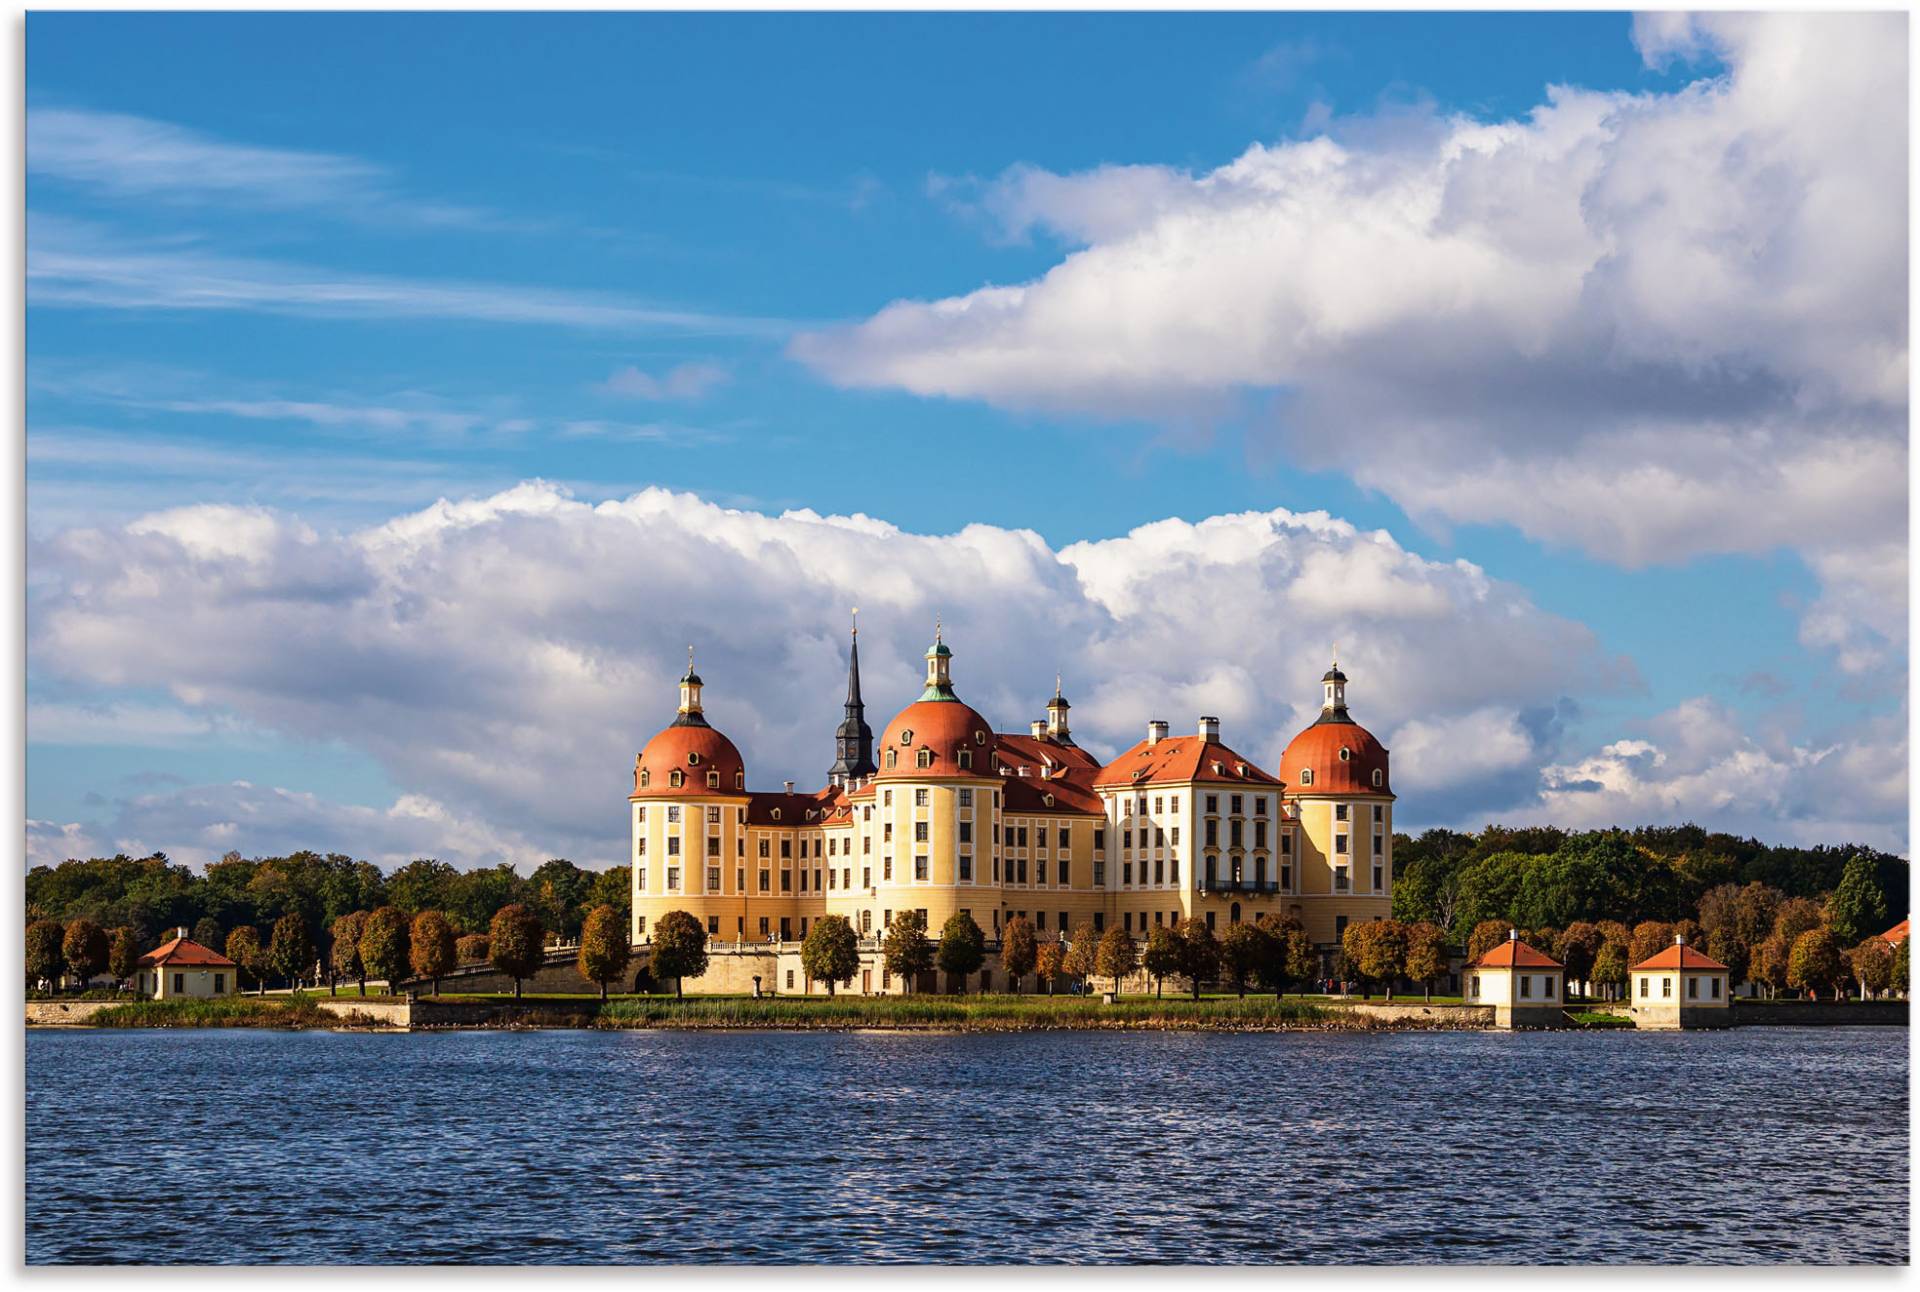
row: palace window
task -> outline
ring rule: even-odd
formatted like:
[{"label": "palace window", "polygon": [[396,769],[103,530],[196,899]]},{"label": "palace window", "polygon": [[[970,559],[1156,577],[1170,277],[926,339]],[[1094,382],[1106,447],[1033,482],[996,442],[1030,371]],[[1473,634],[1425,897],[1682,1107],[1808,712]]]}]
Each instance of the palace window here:
[{"label": "palace window", "polygon": [[1345,864],[1335,866],[1333,870],[1334,884],[1334,891],[1338,893],[1345,893],[1350,891],[1351,886],[1349,869]]},{"label": "palace window", "polygon": [[646,930],[646,917],[643,915],[635,917],[635,931],[637,935],[644,935]]},{"label": "palace window", "polygon": [[[646,789],[650,784],[650,770],[642,768],[639,781],[641,787]],[[644,807],[640,810],[644,813]]]},{"label": "palace window", "polygon": [[960,769],[971,769],[972,765],[972,754],[970,750],[960,749],[957,753],[957,764]]},{"label": "palace window", "polygon": [[780,841],[780,855],[782,859],[790,859],[792,856],[792,839],[783,837]]},{"label": "palace window", "polygon": [[885,751],[884,763],[886,768],[891,769],[897,767],[897,750],[890,748]]},{"label": "palace window", "polygon": [[680,855],[681,849],[681,839],[678,835],[668,836],[666,841],[667,845],[667,852],[670,857]]},{"label": "palace window", "polygon": [[958,857],[958,876],[962,882],[972,882],[972,859],[969,853],[961,853]]},{"label": "palace window", "polygon": [[734,779],[735,789],[740,790],[744,788],[744,771],[736,771]]},{"label": "palace window", "polygon": [[1349,818],[1349,807],[1346,803],[1335,804],[1334,811],[1334,819],[1337,821],[1347,821]]},{"label": "palace window", "polygon": [[1097,888],[1104,888],[1105,884],[1106,865],[1104,861],[1094,861],[1093,866],[1093,885]]},{"label": "palace window", "polygon": [[1350,762],[1352,756],[1350,748],[1344,746],[1339,749],[1338,756],[1341,762]]},{"label": "palace window", "polygon": [[906,729],[901,731],[898,742],[900,746],[905,747],[911,746],[912,742],[913,733],[911,729]]},{"label": "palace window", "polygon": [[930,768],[933,762],[933,754],[930,749],[922,748],[916,753],[916,766],[923,769]]},{"label": "palace window", "polygon": [[883,840],[888,841],[892,841],[892,833],[893,827],[891,822],[887,822],[883,824]]},{"label": "palace window", "polygon": [[709,836],[706,840],[706,852],[709,857],[716,857],[720,855],[720,845],[721,841],[718,836]]},{"label": "palace window", "polygon": [[1383,867],[1376,863],[1372,869],[1372,879],[1373,889],[1376,893],[1384,891],[1384,878]]},{"label": "palace window", "polygon": [[1314,776],[1313,769],[1309,768],[1302,768],[1300,772],[1300,785],[1304,787],[1313,785],[1314,781]]},{"label": "palace window", "polygon": [[647,884],[647,873],[645,867],[638,867],[635,872],[635,885],[637,890],[641,891],[645,891]]},{"label": "palace window", "polygon": [[882,875],[884,881],[892,881],[892,858],[888,856],[883,858],[883,862]]},{"label": "palace window", "polygon": [[780,872],[781,876],[781,893],[791,893],[793,890],[793,882],[792,884],[793,872],[789,869],[784,869]]},{"label": "palace window", "polygon": [[1336,854],[1345,855],[1348,851],[1348,836],[1344,834],[1337,834],[1334,839]]},{"label": "palace window", "polygon": [[1095,851],[1103,852],[1105,847],[1105,832],[1104,828],[1097,828],[1094,832],[1094,847]]},{"label": "palace window", "polygon": [[721,780],[719,772],[711,770],[706,773],[706,779],[708,787],[716,789],[720,788]]},{"label": "palace window", "polygon": [[960,821],[958,825],[958,841],[963,844],[972,842],[972,823],[968,821]]},{"label": "palace window", "polygon": [[1057,883],[1063,887],[1071,887],[1071,875],[1070,862],[1067,858],[1063,857],[1058,860]]},{"label": "palace window", "polygon": [[684,774],[678,769],[674,769],[669,776],[669,783],[670,787],[678,788],[684,785]]},{"label": "palace window", "polygon": [[636,850],[636,855],[642,857],[646,856],[647,852],[648,839],[644,836],[637,839]]},{"label": "palace window", "polygon": [[707,870],[707,891],[718,893],[721,889],[721,869],[717,866],[709,866]]},{"label": "palace window", "polygon": [[759,892],[766,893],[770,892],[770,880],[771,872],[765,869],[759,870]]},{"label": "palace window", "polygon": [[682,819],[681,808],[677,805],[670,805],[667,811],[667,819],[670,824],[680,823]]},{"label": "palace window", "polygon": [[1532,976],[1523,974],[1519,976],[1520,997],[1524,999],[1532,997]]},{"label": "palace window", "polygon": [[680,892],[680,868],[670,865],[667,869],[667,892]]}]

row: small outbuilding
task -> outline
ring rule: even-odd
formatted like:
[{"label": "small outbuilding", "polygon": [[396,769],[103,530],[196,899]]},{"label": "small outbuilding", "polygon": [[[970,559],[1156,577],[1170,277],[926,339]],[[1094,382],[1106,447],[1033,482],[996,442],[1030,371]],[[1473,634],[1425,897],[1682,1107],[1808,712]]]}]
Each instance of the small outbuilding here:
[{"label": "small outbuilding", "polygon": [[1519,939],[1516,930],[1510,930],[1508,940],[1482,954],[1466,970],[1466,1004],[1492,1006],[1496,1028],[1563,1026],[1564,965]]},{"label": "small outbuilding", "polygon": [[1729,967],[1686,944],[1684,935],[1676,935],[1674,944],[1630,968],[1630,1011],[1637,1028],[1664,1030],[1684,1028],[1732,1026],[1733,1012]]},{"label": "small outbuilding", "polygon": [[176,930],[173,938],[140,958],[136,974],[136,988],[155,999],[210,998],[235,994],[238,989],[238,967],[230,959],[190,939],[185,928]]}]

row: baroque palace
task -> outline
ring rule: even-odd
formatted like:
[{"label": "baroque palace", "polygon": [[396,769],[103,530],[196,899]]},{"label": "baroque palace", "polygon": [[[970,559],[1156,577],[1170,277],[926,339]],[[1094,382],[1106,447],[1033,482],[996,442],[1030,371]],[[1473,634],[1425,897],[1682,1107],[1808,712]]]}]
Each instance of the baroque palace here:
[{"label": "baroque palace", "polygon": [[[825,990],[799,970],[799,945],[814,919],[845,915],[863,941],[857,991],[900,991],[881,966],[877,941],[897,911],[918,910],[933,938],[956,910],[969,913],[995,949],[1006,921],[1025,916],[1042,939],[1063,936],[1085,922],[1102,931],[1116,922],[1142,939],[1153,926],[1198,916],[1217,929],[1270,912],[1294,915],[1314,942],[1330,949],[1349,923],[1390,914],[1393,801],[1386,748],[1350,716],[1338,663],[1324,675],[1322,714],[1287,745],[1276,776],[1223,743],[1218,718],[1203,715],[1188,734],[1150,720],[1144,739],[1105,764],[1075,744],[1060,686],[1026,733],[998,732],[954,691],[951,651],[936,631],[922,694],[887,722],[877,743],[864,717],[856,629],[850,650],[847,700],[826,787],[812,793],[749,791],[742,755],[705,716],[702,679],[691,668],[681,680],[678,715],[637,755],[631,804],[634,944],[669,910],[685,910],[704,923],[713,963],[696,991]],[[994,988],[996,956],[977,986]]]}]

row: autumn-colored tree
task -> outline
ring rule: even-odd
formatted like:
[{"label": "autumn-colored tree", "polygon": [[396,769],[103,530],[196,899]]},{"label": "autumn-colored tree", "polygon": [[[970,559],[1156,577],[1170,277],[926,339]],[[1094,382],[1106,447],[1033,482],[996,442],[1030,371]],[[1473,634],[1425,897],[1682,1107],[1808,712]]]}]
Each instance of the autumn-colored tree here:
[{"label": "autumn-colored tree", "polygon": [[934,962],[934,947],[926,932],[925,917],[916,910],[901,910],[895,914],[885,933],[882,944],[883,965],[888,973],[901,979],[905,991],[912,991],[921,976],[932,969]]},{"label": "autumn-colored tree", "polygon": [[1124,978],[1133,972],[1139,965],[1139,948],[1132,935],[1122,927],[1116,925],[1108,929],[1099,941],[1095,955],[1095,973],[1114,979],[1114,996],[1119,996]]},{"label": "autumn-colored tree", "polygon": [[1090,921],[1078,925],[1072,930],[1062,962],[1062,969],[1065,974],[1083,982],[1097,972],[1096,959],[1101,935]]},{"label": "autumn-colored tree", "polygon": [[304,918],[296,912],[288,912],[277,920],[273,926],[266,958],[272,970],[288,981],[290,987],[297,986],[297,979],[310,970],[315,962],[315,950]]},{"label": "autumn-colored tree", "polygon": [[1628,948],[1629,967],[1642,963],[1673,943],[1673,926],[1665,922],[1648,920],[1634,926]]},{"label": "autumn-colored tree", "polygon": [[[598,986],[601,1000],[607,1000],[609,982],[624,975],[631,960],[630,924],[627,917],[610,905],[597,905],[588,911],[582,923],[577,968],[582,977]],[[450,952],[452,939],[449,925],[447,942]],[[820,922],[838,918],[844,924],[844,917],[827,917]]]},{"label": "autumn-colored tree", "polygon": [[332,947],[329,963],[329,995],[337,994],[336,982],[343,979],[357,980],[361,997],[365,995],[366,969],[360,957],[359,946],[361,933],[369,913],[365,911],[355,911],[337,918],[331,927]]},{"label": "autumn-colored tree", "polygon": [[[1405,954],[1403,970],[1408,978],[1421,983],[1427,1000],[1431,1001],[1433,981],[1446,972],[1448,963],[1444,929],[1429,921],[1419,921],[1405,927]],[[1596,946],[1599,939],[1595,933]]]},{"label": "autumn-colored tree", "polygon": [[968,913],[959,911],[949,918],[943,926],[936,953],[936,962],[939,969],[958,979],[961,985],[961,994],[965,994],[965,981],[968,976],[979,971],[985,961],[985,935]]},{"label": "autumn-colored tree", "polygon": [[1698,948],[1704,947],[1706,936],[1703,926],[1692,918],[1683,918],[1672,923],[1669,945],[1674,937],[1684,938],[1686,945]]},{"label": "autumn-colored tree", "polygon": [[1230,925],[1219,941],[1219,960],[1223,975],[1239,996],[1244,997],[1249,979],[1255,976],[1270,952],[1271,937],[1267,931],[1255,923],[1240,922]]},{"label": "autumn-colored tree", "polygon": [[224,951],[226,958],[234,962],[240,974],[251,980],[264,995],[265,978],[270,966],[258,930],[254,926],[243,924],[228,932]]},{"label": "autumn-colored tree", "polygon": [[[544,962],[545,931],[537,914],[521,903],[509,903],[498,910],[490,921],[488,937],[488,962],[497,970],[513,979],[515,999],[521,998],[523,980],[537,972]],[[663,926],[677,914],[690,923],[693,918],[683,912],[670,912],[661,922]],[[701,960],[700,971],[704,971],[704,933],[701,933]]]},{"label": "autumn-colored tree", "polygon": [[83,990],[89,979],[107,969],[109,938],[105,929],[90,920],[82,918],[68,923],[62,942],[63,960],[68,971],[77,978]]},{"label": "autumn-colored tree", "polygon": [[1041,942],[1036,951],[1036,973],[1040,981],[1044,985],[1049,996],[1053,994],[1056,979],[1062,974],[1066,953],[1064,945],[1056,940]]},{"label": "autumn-colored tree", "polygon": [[1772,932],[1790,949],[1803,933],[1826,926],[1826,908],[1822,902],[1807,897],[1791,897],[1779,902]]},{"label": "autumn-colored tree", "polygon": [[28,986],[33,987],[44,981],[57,988],[64,962],[63,947],[65,928],[59,921],[51,919],[38,919],[27,926],[25,938],[25,974]]},{"label": "autumn-colored tree", "polygon": [[1594,963],[1605,941],[1603,933],[1596,924],[1584,921],[1570,923],[1560,934],[1552,946],[1540,948],[1563,962],[1567,982],[1577,981],[1586,984],[1591,982]]},{"label": "autumn-colored tree", "polygon": [[1860,988],[1862,1000],[1868,999],[1869,994],[1877,996],[1889,988],[1893,980],[1894,949],[1888,942],[1876,936],[1866,939],[1845,953],[1847,966]]},{"label": "autumn-colored tree", "polygon": [[113,931],[109,945],[107,970],[119,986],[124,986],[137,972],[140,955],[140,944],[134,930],[128,926],[120,926]]},{"label": "autumn-colored tree", "polygon": [[1350,925],[1343,940],[1343,948],[1363,979],[1382,984],[1387,1001],[1391,1001],[1394,981],[1404,973],[1406,954],[1406,927],[1392,918]]},{"label": "autumn-colored tree", "polygon": [[[1477,962],[1481,955],[1508,940],[1512,927],[1508,921],[1488,919],[1475,924],[1469,936],[1466,951],[1468,963]],[[1349,924],[1349,931],[1357,926]]]},{"label": "autumn-colored tree", "polygon": [[1787,979],[1789,987],[1807,992],[1817,998],[1818,990],[1824,986],[1833,986],[1837,1000],[1840,994],[1839,984],[1844,970],[1840,950],[1830,930],[1823,927],[1806,930],[1794,941],[1787,961]]},{"label": "autumn-colored tree", "polygon": [[363,925],[360,938],[360,957],[366,973],[370,977],[385,980],[389,992],[393,991],[406,974],[410,966],[410,920],[405,912],[394,906],[382,906],[373,911]]},{"label": "autumn-colored tree", "polygon": [[1175,927],[1178,949],[1178,971],[1188,978],[1193,999],[1199,1000],[1203,983],[1215,980],[1219,975],[1221,964],[1220,944],[1212,929],[1202,918],[1189,918],[1180,921]]},{"label": "autumn-colored tree", "polygon": [[814,921],[802,945],[801,962],[803,970],[809,979],[825,983],[830,996],[836,995],[838,985],[850,984],[859,967],[858,935],[846,917],[838,915],[826,915]]},{"label": "autumn-colored tree", "polygon": [[1912,939],[1908,937],[1901,940],[1895,950],[1891,974],[1891,989],[1904,997],[1909,993],[1910,971],[1910,947]]},{"label": "autumn-colored tree", "polygon": [[1617,941],[1605,941],[1595,958],[1592,970],[1592,983],[1605,989],[1609,999],[1617,999],[1626,987],[1629,979],[1627,951],[1624,943]]},{"label": "autumn-colored tree", "polygon": [[1164,976],[1179,972],[1181,965],[1181,948],[1174,932],[1163,925],[1154,927],[1148,935],[1140,959],[1140,965],[1154,981],[1156,998],[1162,994]]},{"label": "autumn-colored tree", "polygon": [[1847,861],[1839,881],[1829,897],[1826,905],[1827,921],[1840,945],[1849,946],[1873,937],[1886,929],[1887,907],[1872,858],[1857,853]]},{"label": "autumn-colored tree", "polygon": [[455,946],[456,959],[458,964],[478,964],[487,962],[489,958],[489,941],[486,934],[475,933],[462,936],[457,939]]},{"label": "autumn-colored tree", "polygon": [[1304,984],[1313,976],[1316,965],[1312,944],[1300,920],[1295,917],[1270,913],[1261,916],[1256,924],[1267,935],[1261,964],[1256,970],[1256,980],[1278,997],[1290,986]]},{"label": "autumn-colored tree", "polygon": [[1021,981],[1035,970],[1037,947],[1034,929],[1030,921],[1020,915],[1006,922],[1003,930],[1001,954],[1003,967],[1008,976],[1013,992],[1019,994]]},{"label": "autumn-colored tree", "polygon": [[1788,984],[1788,968],[1791,946],[1783,937],[1769,935],[1751,949],[1748,968],[1748,980],[1766,988],[1769,996],[1774,996]]},{"label": "autumn-colored tree", "polygon": [[1730,985],[1748,981],[1751,956],[1750,948],[1741,941],[1736,928],[1729,925],[1708,930],[1705,937],[1704,953],[1728,966]]},{"label": "autumn-colored tree", "polygon": [[412,921],[409,943],[409,964],[414,977],[430,979],[432,992],[437,997],[439,979],[458,964],[456,938],[451,921],[442,912],[430,909],[419,912]]}]

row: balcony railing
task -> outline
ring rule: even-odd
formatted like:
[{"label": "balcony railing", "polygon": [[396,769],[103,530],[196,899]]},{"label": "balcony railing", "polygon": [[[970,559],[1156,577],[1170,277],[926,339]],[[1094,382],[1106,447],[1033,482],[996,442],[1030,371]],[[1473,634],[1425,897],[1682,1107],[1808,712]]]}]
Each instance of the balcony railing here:
[{"label": "balcony railing", "polygon": [[1225,878],[1203,877],[1200,884],[1200,892],[1264,894],[1276,894],[1281,890],[1276,879]]}]

